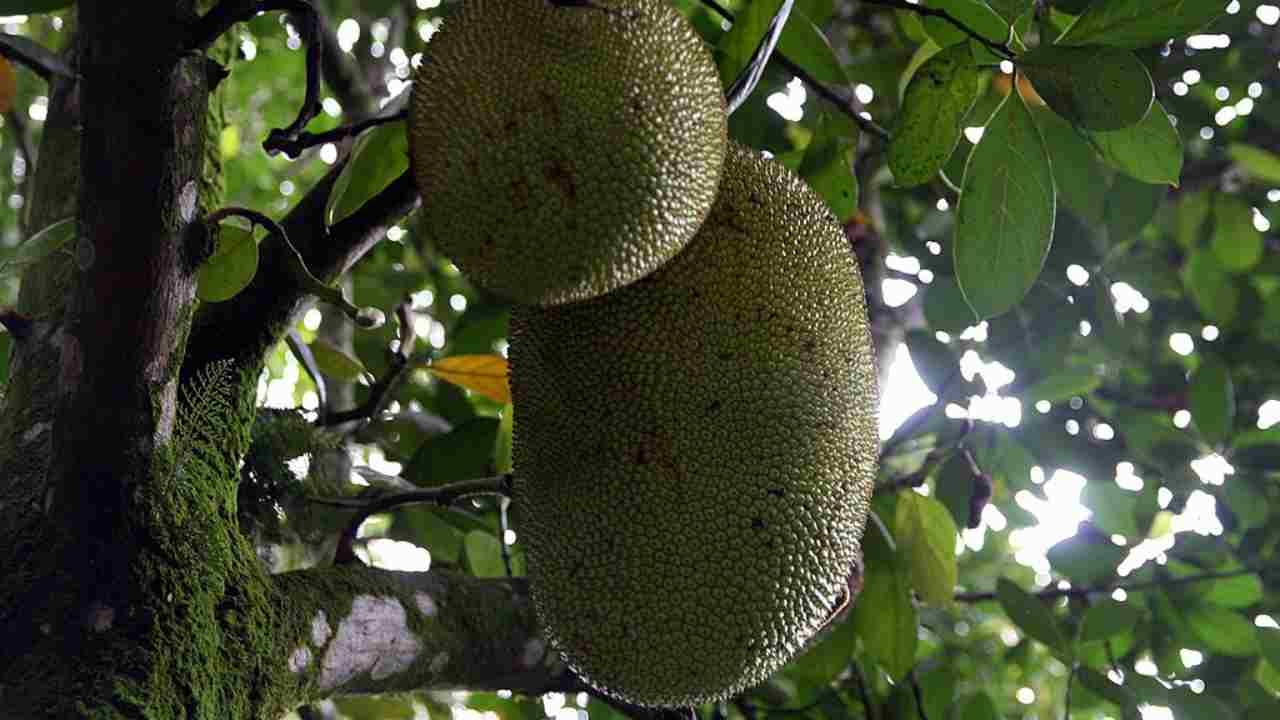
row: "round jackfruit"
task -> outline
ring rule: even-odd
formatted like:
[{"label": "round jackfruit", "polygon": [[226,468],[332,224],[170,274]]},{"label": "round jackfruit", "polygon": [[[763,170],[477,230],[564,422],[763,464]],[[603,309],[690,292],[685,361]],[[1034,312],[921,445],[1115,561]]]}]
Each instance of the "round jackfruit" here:
[{"label": "round jackfruit", "polygon": [[479,285],[519,303],[556,304],[598,296],[647,275],[676,254],[694,235],[713,203],[727,145],[726,105],[710,53],[685,19],[664,0],[595,0],[575,6],[557,6],[547,0],[467,0],[431,40],[413,86],[409,122],[411,164],[423,201],[425,237]]},{"label": "round jackfruit", "polygon": [[762,681],[797,653],[842,602],[869,506],[878,449],[876,374],[859,271],[842,230],[821,199],[793,173],[749,150],[731,146],[717,203],[699,233],[684,251],[654,274],[604,297],[556,308],[515,308],[511,321],[510,356],[515,418],[514,465],[534,603],[548,634],[570,665],[596,687],[625,701],[650,706],[682,706],[724,697]]}]

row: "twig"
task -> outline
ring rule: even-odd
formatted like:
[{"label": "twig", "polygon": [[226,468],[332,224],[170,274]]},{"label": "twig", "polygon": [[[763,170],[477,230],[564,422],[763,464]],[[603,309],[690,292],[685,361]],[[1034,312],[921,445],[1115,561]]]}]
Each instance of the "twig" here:
[{"label": "twig", "polygon": [[[780,51],[775,51],[772,56],[789,72],[798,78],[822,97],[837,107],[863,130],[883,140],[889,139],[889,133],[883,128],[860,114],[850,101],[818,80]],[[734,14],[714,0],[702,0],[703,4],[730,22],[734,22]]]},{"label": "twig", "polygon": [[377,116],[349,125],[338,127],[322,133],[299,132],[295,136],[287,138],[283,137],[277,138],[275,149],[283,152],[290,157],[297,157],[306,149],[328,143],[336,143],[358,135],[371,128],[407,119],[408,113],[407,109],[389,115]]},{"label": "twig", "polygon": [[71,79],[76,79],[76,72],[56,54],[26,37],[10,34],[0,33],[0,54],[11,61],[23,65],[48,82],[56,75]]},{"label": "twig", "polygon": [[189,50],[204,51],[237,23],[248,20],[260,13],[271,11],[286,11],[299,16],[299,33],[306,48],[306,80],[305,97],[297,118],[286,128],[272,130],[263,144],[264,149],[271,155],[284,150],[291,157],[297,156],[288,152],[292,142],[296,142],[303,128],[322,111],[320,92],[322,45],[318,12],[309,0],[224,0],[190,26],[186,45]]},{"label": "twig", "polygon": [[982,515],[993,494],[993,484],[991,476],[983,471],[968,448],[961,448],[962,457],[966,460],[971,473],[972,485],[968,508],[967,527],[975,530],[981,523]]},{"label": "twig", "polygon": [[866,678],[861,666],[856,659],[850,662],[851,675],[855,683],[856,689],[863,705],[865,720],[878,720],[878,713],[868,691]]},{"label": "twig", "polygon": [[923,693],[914,669],[909,674],[910,683],[917,710],[919,720],[929,720],[926,711],[923,698]]},{"label": "twig", "polygon": [[390,401],[393,393],[404,381],[416,364],[411,361],[412,353],[416,343],[416,332],[411,316],[411,306],[408,300],[398,305],[395,312],[400,324],[399,348],[392,356],[388,372],[373,385],[365,402],[356,408],[331,414],[322,414],[319,424],[323,426],[341,425],[349,422],[372,419],[380,415]]},{"label": "twig", "polygon": [[781,65],[812,89],[821,97],[834,105],[850,118],[864,131],[883,141],[888,141],[890,137],[889,132],[859,111],[853,104],[852,100],[844,98],[838,93],[816,79],[800,66],[779,52],[774,54]]},{"label": "twig", "polygon": [[1070,720],[1071,716],[1071,706],[1073,683],[1076,672],[1079,664],[1073,661],[1066,683],[1064,702],[1064,720]]},{"label": "twig", "polygon": [[320,417],[324,417],[327,413],[328,406],[327,387],[323,376],[319,369],[313,353],[309,347],[303,342],[300,333],[295,329],[291,329],[285,338],[287,345],[295,357],[311,379],[316,389],[318,401],[318,411]]},{"label": "twig", "polygon": [[510,496],[512,489],[512,475],[505,475],[461,481],[427,489],[384,496],[370,501],[362,501],[339,498],[309,498],[312,503],[357,510],[355,515],[339,539],[335,556],[335,564],[349,564],[356,560],[353,544],[360,527],[369,516],[389,511],[408,504],[433,503],[445,508],[470,497],[489,495]]},{"label": "twig", "polygon": [[944,20],[982,44],[996,54],[1007,60],[1012,60],[1016,55],[1007,43],[997,43],[986,38],[957,19],[944,10],[910,3],[903,0],[862,0],[868,4],[889,7],[914,13],[928,17],[934,17]]},{"label": "twig", "polygon": [[22,112],[12,109],[4,113],[5,123],[11,126],[18,150],[26,165],[26,174],[29,178],[34,175],[36,159],[35,150],[31,142],[31,136],[27,129],[27,125]]},{"label": "twig", "polygon": [[509,546],[506,539],[506,535],[509,529],[508,507],[510,503],[510,499],[506,497],[500,497],[498,503],[500,540],[500,553],[504,566],[507,578],[514,577],[511,554]]},{"label": "twig", "polygon": [[257,225],[265,227],[272,236],[278,236],[287,250],[286,255],[292,273],[302,289],[343,311],[357,326],[366,329],[376,329],[384,324],[385,316],[379,309],[370,307],[358,308],[345,298],[341,290],[325,284],[312,274],[301,253],[289,238],[284,227],[260,211],[234,206],[228,206],[215,211],[206,217],[206,226],[212,227],[224,219],[231,217],[242,217]]},{"label": "twig", "polygon": [[[1100,593],[1110,593],[1118,589],[1128,592],[1176,586],[1252,574],[1263,574],[1268,569],[1247,568],[1238,570],[1206,573],[1176,578],[1165,578],[1127,583],[1111,583],[1093,587],[1071,588],[1049,588],[1032,594],[1043,600],[1048,600],[1066,597],[1084,597]],[[954,601],[972,603],[997,599],[994,591],[957,593],[954,597]]]}]

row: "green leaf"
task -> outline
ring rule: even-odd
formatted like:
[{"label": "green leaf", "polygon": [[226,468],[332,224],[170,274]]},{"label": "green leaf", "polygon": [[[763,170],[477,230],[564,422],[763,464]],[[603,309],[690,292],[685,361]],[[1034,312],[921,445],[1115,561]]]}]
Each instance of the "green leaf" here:
[{"label": "green leaf", "polygon": [[1002,717],[992,696],[987,691],[980,691],[969,697],[964,703],[960,713],[959,720],[1001,720]]},{"label": "green leaf", "polygon": [[1029,387],[1025,392],[1026,402],[1033,404],[1042,400],[1053,402],[1068,400],[1073,397],[1086,395],[1101,385],[1102,379],[1092,368],[1066,368],[1040,380]]},{"label": "green leaf", "polygon": [[356,143],[350,159],[336,180],[326,208],[326,223],[331,226],[353,213],[398,177],[408,170],[408,146],[405,122],[394,122],[375,127],[364,134]]},{"label": "green leaf", "polygon": [[1230,433],[1235,413],[1235,396],[1230,371],[1226,364],[1218,358],[1210,356],[1205,359],[1191,378],[1188,393],[1188,405],[1195,425],[1206,440],[1215,444],[1225,441]]},{"label": "green leaf", "polygon": [[761,0],[757,2],[752,2],[736,14],[731,29],[722,36],[717,44],[715,54],[722,85],[726,90],[730,87],[752,60],[755,51],[769,29],[776,11],[781,7],[783,0]]},{"label": "green leaf", "polygon": [[474,530],[467,533],[464,538],[464,549],[467,567],[473,576],[484,578],[501,578],[506,576],[506,568],[501,556],[502,548],[501,541],[489,532]]},{"label": "green leaf", "polygon": [[1108,0],[1093,2],[1057,42],[1061,44],[1080,45],[1096,43],[1132,49],[1140,49],[1161,43],[1170,38],[1187,35],[1206,25],[1224,12],[1226,5],[1222,0]]},{"label": "green leaf", "polygon": [[864,535],[863,543],[865,571],[863,588],[852,609],[850,619],[867,653],[874,657],[893,680],[897,681],[904,677],[914,664],[917,640],[917,618],[911,595],[911,586],[905,558],[888,547],[880,533],[872,531]]},{"label": "green leaf", "polygon": [[1215,652],[1226,655],[1242,657],[1256,655],[1259,651],[1258,639],[1254,625],[1242,615],[1229,609],[1210,606],[1195,607],[1186,612],[1187,624],[1206,647]]},{"label": "green leaf", "polygon": [[1052,173],[1046,149],[1020,94],[1012,92],[986,127],[983,137],[969,159],[958,209],[953,253],[957,279],[968,303],[981,318],[993,317],[1009,310],[1025,296],[1039,275],[1052,240],[1056,202]]},{"label": "green leaf", "polygon": [[0,0],[0,15],[13,15],[32,14],[56,11],[72,6],[75,0]]},{"label": "green leaf", "polygon": [[1090,509],[1093,514],[1091,521],[1095,526],[1109,534],[1118,534],[1128,537],[1134,537],[1139,534],[1135,516],[1138,495],[1122,488],[1109,480],[1099,479],[1087,483],[1081,493],[1081,503]]},{"label": "green leaf", "polygon": [[1156,100],[1146,115],[1138,124],[1111,131],[1085,130],[1086,134],[1106,163],[1117,170],[1137,180],[1152,184],[1166,184],[1175,186],[1179,184],[1184,155],[1182,139],[1164,106]]},{"label": "green leaf", "polygon": [[897,185],[905,187],[920,185],[934,178],[947,162],[962,136],[963,121],[978,98],[981,73],[977,67],[969,43],[961,42],[946,48],[929,59],[916,72],[908,84],[887,151],[887,160]]},{"label": "green leaf", "polygon": [[1117,567],[1127,555],[1127,551],[1103,539],[1094,540],[1084,536],[1078,535],[1058,542],[1047,551],[1046,556],[1055,571],[1060,573],[1077,585],[1095,585],[1114,576]]},{"label": "green leaf", "polygon": [[1080,637],[1080,642],[1094,642],[1103,640],[1133,629],[1143,617],[1142,611],[1130,603],[1122,603],[1108,598],[1100,601],[1085,611]]},{"label": "green leaf", "polygon": [[1253,226],[1253,210],[1249,204],[1237,196],[1218,195],[1214,208],[1214,226],[1209,246],[1223,269],[1233,273],[1245,272],[1256,266],[1262,258],[1264,250],[1263,235]]},{"label": "green leaf", "polygon": [[252,231],[225,223],[218,226],[215,253],[199,268],[197,296],[201,299],[208,302],[221,302],[232,298],[247,286],[255,276],[259,260],[259,250]]},{"label": "green leaf", "polygon": [[1208,694],[1197,694],[1185,688],[1179,688],[1168,693],[1169,706],[1174,712],[1176,718],[1188,720],[1234,720],[1237,716],[1234,704],[1229,705],[1218,698]]},{"label": "green leaf", "polygon": [[895,518],[899,553],[905,553],[910,569],[912,584],[925,602],[948,607],[952,601],[957,577],[956,540],[958,531],[949,510],[935,499],[912,492],[903,492],[898,497]]},{"label": "green leaf", "polygon": [[1230,327],[1236,319],[1240,304],[1240,290],[1233,279],[1218,262],[1215,255],[1205,248],[1192,251],[1183,270],[1183,280],[1188,291],[1203,316],[1211,322],[1224,327]]},{"label": "green leaf", "polygon": [[1061,203],[1090,225],[1101,223],[1108,196],[1108,174],[1097,158],[1094,148],[1072,125],[1047,108],[1035,108],[1032,114],[1049,153],[1056,190]]},{"label": "green leaf", "polygon": [[319,369],[322,373],[332,379],[347,382],[356,382],[369,372],[359,359],[339,348],[323,338],[317,338],[308,345]]},{"label": "green leaf", "polygon": [[967,527],[969,518],[970,504],[973,492],[973,473],[968,461],[961,452],[954,452],[934,475],[934,497],[948,509],[957,527]]},{"label": "green leaf", "polygon": [[1228,153],[1232,160],[1242,167],[1254,180],[1280,184],[1280,155],[1256,146],[1243,143],[1231,143],[1228,147]]},{"label": "green leaf", "polygon": [[1168,193],[1168,189],[1162,185],[1154,185],[1133,178],[1128,175],[1120,174],[1115,177],[1112,185],[1106,193],[1104,219],[1110,242],[1114,245],[1125,242],[1138,234],[1155,216]]},{"label": "green leaf", "polygon": [[1263,656],[1274,668],[1280,668],[1280,629],[1268,628],[1255,628],[1256,636],[1256,640]]},{"label": "green leaf", "polygon": [[1044,644],[1056,652],[1069,655],[1070,646],[1056,619],[1049,608],[1036,597],[1027,593],[1012,582],[1004,578],[997,580],[996,598],[1011,620],[1029,636]]},{"label": "green leaf", "polygon": [[431,487],[447,483],[490,476],[495,473],[495,448],[500,419],[483,417],[473,419],[447,433],[428,440],[416,453],[403,472],[406,479],[421,487]]},{"label": "green leaf", "polygon": [[[998,45],[1004,44],[1009,38],[1009,23],[984,2],[977,0],[930,0],[927,5],[947,12],[955,19],[984,38]],[[923,28],[938,46],[945,47],[970,40],[970,36],[949,21],[938,17],[928,16],[922,19]],[[979,62],[992,63],[1002,59],[975,40],[973,44]]]},{"label": "green leaf", "polygon": [[1125,717],[1137,717],[1139,703],[1137,698],[1130,689],[1112,682],[1108,677],[1089,667],[1078,667],[1076,671],[1076,677],[1085,688],[1102,698],[1115,704],[1121,708]]},{"label": "green leaf", "polygon": [[926,287],[924,301],[924,313],[931,329],[951,333],[960,333],[968,327],[977,324],[980,320],[971,309],[955,279],[948,276],[938,276]]},{"label": "green leaf", "polygon": [[858,137],[858,128],[840,117],[828,114],[823,117],[817,132],[808,145],[798,171],[810,186],[821,195],[840,223],[844,223],[853,216],[858,206],[858,187],[853,165]]},{"label": "green leaf", "polygon": [[816,684],[825,684],[838,675],[848,667],[855,651],[857,633],[853,622],[847,620],[836,626],[821,642],[811,648],[795,661],[795,667],[799,676]]},{"label": "green leaf", "polygon": [[777,46],[778,50],[820,82],[842,86],[849,86],[850,80],[829,42],[823,33],[805,13],[800,12],[800,8],[796,6],[784,27]]},{"label": "green leaf", "polygon": [[1239,609],[1247,608],[1261,601],[1263,596],[1263,585],[1261,580],[1256,574],[1246,574],[1237,576],[1210,581],[1202,584],[1203,594],[1200,600],[1218,606]]},{"label": "green leaf", "polygon": [[1154,87],[1150,74],[1140,60],[1127,50],[1098,46],[1071,47],[1067,46],[1043,45],[1020,57],[1017,62],[1047,105],[1057,113],[1074,124],[1089,130],[1116,130],[1136,125],[1146,117],[1154,99]]},{"label": "green leaf", "polygon": [[1175,239],[1180,247],[1186,250],[1194,249],[1200,245],[1205,235],[1204,226],[1209,216],[1212,204],[1212,195],[1204,190],[1183,194],[1175,209]]}]

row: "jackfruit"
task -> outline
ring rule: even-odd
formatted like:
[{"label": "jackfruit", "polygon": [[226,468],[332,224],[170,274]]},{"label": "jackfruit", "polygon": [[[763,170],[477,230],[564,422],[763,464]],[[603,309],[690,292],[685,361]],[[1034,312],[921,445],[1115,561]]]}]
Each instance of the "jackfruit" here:
[{"label": "jackfruit", "polygon": [[480,286],[520,303],[555,304],[593,297],[637,280],[670,259],[691,239],[713,203],[728,141],[725,102],[711,55],[686,20],[664,0],[596,0],[561,6],[545,0],[466,0],[431,40],[413,85],[409,122],[411,164],[423,201],[423,236]]},{"label": "jackfruit", "polygon": [[648,706],[682,706],[722,698],[762,681],[792,657],[842,603],[868,510],[878,449],[876,375],[860,274],[843,231],[819,196],[790,171],[748,149],[731,145],[717,203],[690,246],[654,274],[600,298],[555,308],[519,307],[512,312],[509,349],[515,417],[514,460],[517,503],[521,506],[531,591],[541,622],[568,664],[595,686],[622,700]]}]

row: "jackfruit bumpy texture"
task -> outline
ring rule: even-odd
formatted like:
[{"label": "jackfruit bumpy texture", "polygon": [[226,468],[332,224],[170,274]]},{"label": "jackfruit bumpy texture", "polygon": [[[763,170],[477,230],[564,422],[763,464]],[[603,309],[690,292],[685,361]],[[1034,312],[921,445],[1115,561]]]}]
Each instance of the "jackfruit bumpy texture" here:
[{"label": "jackfruit bumpy texture", "polygon": [[650,706],[681,706],[722,698],[762,681],[796,654],[843,600],[869,507],[878,447],[876,376],[860,275],[845,236],[822,200],[793,173],[749,150],[731,145],[717,204],[691,244],[657,273],[604,297],[558,308],[515,308],[511,322],[510,355],[515,412],[514,465],[534,602],[549,635],[572,667],[596,687],[625,701]]},{"label": "jackfruit bumpy texture", "polygon": [[685,19],[664,0],[595,0],[583,6],[558,7],[545,0],[466,0],[431,40],[414,83],[409,120],[411,162],[422,198],[426,238],[479,285],[519,303],[556,304],[594,297],[639,279],[670,259],[692,238],[714,201],[727,144],[725,103],[712,57]]}]

